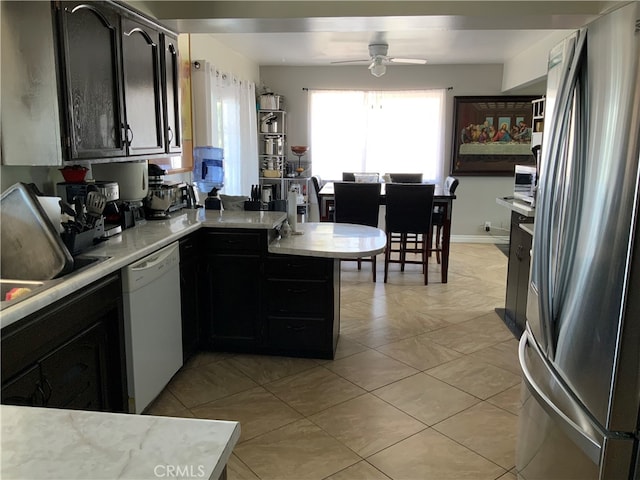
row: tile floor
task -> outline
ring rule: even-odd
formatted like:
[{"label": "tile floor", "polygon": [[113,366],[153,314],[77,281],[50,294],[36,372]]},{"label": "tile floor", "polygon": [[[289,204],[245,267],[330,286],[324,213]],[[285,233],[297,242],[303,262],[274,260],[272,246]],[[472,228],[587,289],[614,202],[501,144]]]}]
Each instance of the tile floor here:
[{"label": "tile floor", "polygon": [[[371,282],[370,264],[364,264],[360,273],[352,261],[342,264],[341,333],[336,356],[333,361],[218,353],[200,353],[179,371],[149,410],[151,414],[241,421],[242,434],[228,465],[228,480],[252,479],[275,480],[333,480],[514,479],[514,452],[520,389],[516,341],[493,310],[504,305],[507,259],[494,244],[453,244],[451,255],[448,284],[440,284],[438,264],[430,264],[430,285],[424,286],[417,266],[408,266],[404,274],[393,264],[388,283]],[[377,266],[382,271],[382,257]]]}]

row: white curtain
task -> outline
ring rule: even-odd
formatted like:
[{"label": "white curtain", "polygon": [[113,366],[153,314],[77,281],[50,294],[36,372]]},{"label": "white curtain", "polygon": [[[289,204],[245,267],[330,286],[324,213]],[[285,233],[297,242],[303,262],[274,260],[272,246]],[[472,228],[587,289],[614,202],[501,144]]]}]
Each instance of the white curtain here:
[{"label": "white curtain", "polygon": [[257,121],[255,87],[253,82],[239,79],[231,73],[222,71],[207,62],[197,61],[200,67],[192,70],[195,128],[195,145],[221,147],[224,151],[224,167],[225,171],[223,193],[230,195],[249,195],[251,186],[258,183],[259,167],[256,129]]},{"label": "white curtain", "polygon": [[389,173],[422,173],[424,181],[442,183],[444,176],[444,124],[446,89],[431,90],[397,91],[357,91],[311,90],[309,96],[312,167],[313,173],[327,179],[342,179],[342,171]]}]

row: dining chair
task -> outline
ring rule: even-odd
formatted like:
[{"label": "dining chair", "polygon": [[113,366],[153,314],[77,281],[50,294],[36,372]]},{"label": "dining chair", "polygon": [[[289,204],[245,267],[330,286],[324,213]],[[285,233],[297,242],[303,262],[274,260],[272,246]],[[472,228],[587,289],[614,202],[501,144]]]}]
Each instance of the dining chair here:
[{"label": "dining chair", "polygon": [[345,182],[371,183],[375,183],[379,182],[379,173],[375,172],[342,172],[342,181]]},{"label": "dining chair", "polygon": [[[435,186],[431,184],[404,184],[388,183],[386,187],[386,204],[385,227],[387,238],[387,243],[385,251],[385,261],[384,282],[387,283],[389,263],[399,263],[403,272],[405,264],[421,264],[424,276],[424,284],[428,285],[428,251],[430,247],[430,235]],[[420,249],[407,249],[407,237],[410,233],[418,235]],[[421,260],[408,260],[406,254],[411,252],[420,253]],[[400,234],[400,242],[392,242],[395,234]],[[392,258],[396,252],[399,258]],[[394,249],[394,243],[398,245]]]},{"label": "dining chair", "polygon": [[[334,217],[336,223],[349,223],[376,227],[378,226],[381,183],[374,183],[336,182],[334,185],[334,195],[335,205]],[[373,282],[376,282],[376,256],[374,255],[369,259],[357,258],[359,271],[363,261],[372,263]]]},{"label": "dining chair", "polygon": [[[435,240],[432,240],[432,248],[430,248],[429,255],[435,252],[436,256],[436,260],[438,264],[441,263],[442,241],[442,231],[445,220],[445,212],[443,207],[435,205],[432,217],[432,226],[430,236],[432,239],[435,227]],[[445,179],[444,186],[444,193],[454,194],[459,184],[459,179],[449,176]]]},{"label": "dining chair", "polygon": [[423,173],[388,173],[391,182],[396,183],[422,183],[423,179]]},{"label": "dining chair", "polygon": [[323,209],[323,198],[321,197],[319,192],[323,185],[323,183],[319,175],[315,175],[311,177],[315,193],[318,206],[319,218],[318,216],[320,222],[327,221],[331,222],[334,221],[334,208],[333,201],[327,204],[326,215]]}]

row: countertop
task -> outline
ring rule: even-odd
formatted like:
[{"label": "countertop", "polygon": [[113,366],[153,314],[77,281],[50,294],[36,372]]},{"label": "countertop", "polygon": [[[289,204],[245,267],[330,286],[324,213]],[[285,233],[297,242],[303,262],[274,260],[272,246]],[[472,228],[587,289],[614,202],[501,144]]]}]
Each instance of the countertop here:
[{"label": "countertop", "polygon": [[336,258],[355,258],[371,256],[383,252],[386,242],[386,235],[382,230],[372,227],[349,224],[324,222],[320,223],[306,223],[298,224],[297,230],[303,234],[293,234],[286,238],[280,238],[275,240],[270,244],[268,249],[269,253],[300,255],[302,251],[308,256]]},{"label": "countertop", "polygon": [[496,197],[496,203],[520,214],[529,217],[535,216],[535,208],[528,204],[521,202],[517,200],[512,197]]},{"label": "countertop", "polygon": [[534,223],[529,223],[531,224],[519,224],[519,228],[521,229],[532,236],[533,236],[534,232]]},{"label": "countertop", "polygon": [[[239,422],[165,417],[2,405],[0,409],[2,428],[1,444],[2,456],[0,477],[15,479],[129,479],[190,478],[218,479],[223,470],[240,435]],[[182,473],[176,474],[178,467]]]},{"label": "countertop", "polygon": [[[80,271],[55,280],[50,288],[14,304],[7,306],[0,311],[0,327],[5,327],[41,309],[99,279],[128,265],[149,254],[201,228],[222,228],[275,229],[286,219],[286,212],[260,211],[221,211],[197,209],[174,212],[170,218],[162,220],[149,220],[144,224],[129,229],[83,252],[83,256],[102,257],[103,261]],[[280,240],[269,246],[269,252],[273,253],[338,258],[369,256],[382,251],[386,239],[384,232],[375,228],[353,225],[327,223],[317,224],[299,224],[299,229],[307,233]]]}]

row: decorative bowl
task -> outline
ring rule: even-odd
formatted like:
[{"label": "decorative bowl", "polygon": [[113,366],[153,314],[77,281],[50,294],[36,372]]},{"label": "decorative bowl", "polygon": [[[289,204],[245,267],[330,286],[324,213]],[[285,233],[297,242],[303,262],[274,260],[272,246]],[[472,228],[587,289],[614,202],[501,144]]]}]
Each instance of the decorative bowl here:
[{"label": "decorative bowl", "polygon": [[270,178],[278,178],[282,175],[281,174],[280,170],[274,170],[266,169],[261,173],[263,173],[263,177]]},{"label": "decorative bowl", "polygon": [[307,146],[291,146],[291,150],[294,154],[298,155],[302,155],[306,153],[309,149],[309,147]]},{"label": "decorative bowl", "polygon": [[80,183],[84,181],[88,168],[77,165],[72,166],[67,166],[63,168],[59,169],[65,181],[71,183]]}]

